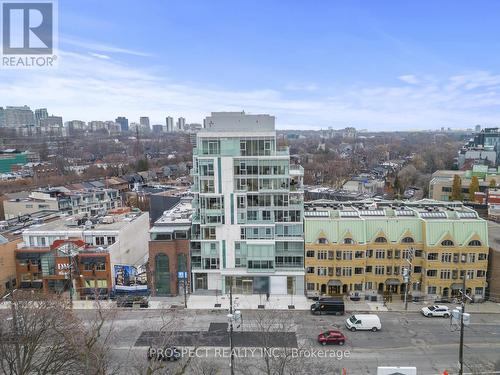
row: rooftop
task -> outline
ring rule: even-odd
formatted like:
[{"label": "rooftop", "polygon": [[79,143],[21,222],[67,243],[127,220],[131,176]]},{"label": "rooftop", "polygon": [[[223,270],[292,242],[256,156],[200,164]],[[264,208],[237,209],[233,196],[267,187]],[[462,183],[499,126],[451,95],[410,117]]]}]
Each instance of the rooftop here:
[{"label": "rooftop", "polygon": [[418,218],[426,220],[440,219],[453,220],[482,220],[475,210],[464,206],[458,202],[444,202],[427,199],[416,201],[392,201],[386,200],[340,201],[320,200],[305,202],[305,218],[323,218],[327,217],[344,218],[375,218],[394,218],[398,219],[411,218]]},{"label": "rooftop", "polygon": [[36,234],[42,232],[64,232],[88,230],[93,232],[98,231],[119,231],[129,225],[131,222],[144,215],[149,215],[145,212],[137,212],[131,212],[116,214],[109,214],[105,216],[99,216],[89,218],[85,218],[81,215],[76,215],[62,218],[49,222],[41,224],[36,224],[24,230],[22,234],[28,234],[32,233]]},{"label": "rooftop", "polygon": [[205,120],[205,128],[201,130],[199,134],[214,132],[232,132],[236,131],[240,132],[242,131],[251,133],[252,132],[275,132],[275,117],[267,114],[247,114],[244,112],[212,112]]},{"label": "rooftop", "polygon": [[154,223],[154,226],[182,226],[191,224],[192,206],[192,198],[186,197],[180,200],[176,205],[169,210],[165,211],[161,217]]}]

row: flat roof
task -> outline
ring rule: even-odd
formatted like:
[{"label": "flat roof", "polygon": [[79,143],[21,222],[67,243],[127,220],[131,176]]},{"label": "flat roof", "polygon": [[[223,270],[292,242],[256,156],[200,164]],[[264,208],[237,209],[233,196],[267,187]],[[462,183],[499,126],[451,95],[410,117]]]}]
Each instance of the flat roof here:
[{"label": "flat roof", "polygon": [[[84,225],[76,226],[67,225],[81,217],[78,215],[63,218],[49,222],[37,225],[33,225],[23,231],[23,234],[37,233],[42,232],[51,232],[74,231],[80,231],[84,229]],[[97,231],[118,231],[127,226],[133,221],[142,216],[149,214],[146,212],[134,212],[130,213],[110,215],[106,215],[102,217],[112,217],[114,221],[109,223],[104,223],[100,222],[93,224],[93,228],[85,230],[94,232]]]}]

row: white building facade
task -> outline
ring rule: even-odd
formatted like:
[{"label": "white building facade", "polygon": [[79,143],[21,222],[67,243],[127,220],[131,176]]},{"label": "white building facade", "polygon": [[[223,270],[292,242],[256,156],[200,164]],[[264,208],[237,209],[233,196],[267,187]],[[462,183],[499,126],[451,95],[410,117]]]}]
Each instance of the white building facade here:
[{"label": "white building facade", "polygon": [[303,168],[298,165],[290,165],[289,149],[278,149],[277,145],[274,116],[265,115],[248,115],[243,112],[216,112],[204,120],[206,128],[197,133],[196,146],[193,150],[193,189],[194,193],[191,252],[192,284],[194,292],[202,290],[228,292],[231,285],[234,294],[267,294],[280,295],[304,293],[303,181]]}]

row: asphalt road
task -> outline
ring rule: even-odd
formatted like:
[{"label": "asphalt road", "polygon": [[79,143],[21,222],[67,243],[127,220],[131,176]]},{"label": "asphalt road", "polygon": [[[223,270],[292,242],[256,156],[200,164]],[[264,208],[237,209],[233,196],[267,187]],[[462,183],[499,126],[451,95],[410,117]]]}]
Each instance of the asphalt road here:
[{"label": "asphalt road", "polygon": [[[265,335],[275,336],[268,346],[288,346],[302,351],[295,366],[295,373],[323,373],[327,368],[327,373],[337,373],[343,368],[347,368],[347,374],[375,374],[377,366],[416,366],[420,374],[442,374],[446,368],[452,375],[457,368],[459,345],[459,329],[451,326],[448,318],[426,318],[417,313],[406,313],[382,312],[378,313],[382,323],[382,331],[350,332],[344,326],[345,317],[327,316],[312,316],[309,312],[289,311],[278,313],[270,311],[243,311],[243,321],[235,331],[235,346],[240,347],[248,340],[248,346],[258,346],[259,338]],[[227,312],[182,310],[175,312],[147,310],[134,311],[126,310],[117,312],[113,319],[114,333],[111,348],[113,356],[119,361],[133,360],[137,364],[145,360],[149,337],[157,336],[159,331],[177,333],[170,338],[178,337],[177,332],[192,337],[186,341],[174,340],[173,344],[180,347],[188,346],[194,349],[211,348],[202,354],[208,358],[202,359],[216,364],[223,374],[228,373],[229,358],[214,351],[228,346],[227,338],[218,325],[211,340],[210,323],[227,323]],[[467,372],[485,373],[493,369],[496,362],[500,361],[500,314],[472,314],[470,326],[465,329],[465,343],[464,354]],[[344,347],[333,346],[321,347],[316,340],[318,334],[324,330],[338,328],[348,337]],[[257,365],[262,359],[263,354],[238,353],[235,363],[235,369],[246,364]],[[325,358],[314,354],[315,349],[328,351]],[[79,311],[82,317],[89,318],[93,312]],[[256,368],[249,373],[258,373]]]}]

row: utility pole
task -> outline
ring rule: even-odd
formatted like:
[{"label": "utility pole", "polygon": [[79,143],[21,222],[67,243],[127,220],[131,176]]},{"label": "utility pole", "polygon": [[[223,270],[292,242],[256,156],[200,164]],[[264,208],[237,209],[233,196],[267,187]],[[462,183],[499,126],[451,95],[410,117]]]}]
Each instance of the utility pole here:
[{"label": "utility pole", "polygon": [[461,310],[460,327],[460,337],[459,358],[460,367],[459,371],[459,375],[463,375],[463,357],[464,335],[464,319],[466,291],[465,286],[466,288],[466,275],[467,277],[466,271],[465,271],[463,279],[462,289],[461,294],[462,292]]},{"label": "utility pole", "polygon": [[403,273],[405,284],[405,293],[404,297],[405,309],[406,312],[408,309],[408,290],[411,284],[411,280],[412,264],[414,254],[414,250],[415,249],[412,248],[408,249],[408,254],[410,259],[405,259],[409,264],[409,268],[407,268],[407,272]]},{"label": "utility pole", "polygon": [[68,259],[69,267],[68,271],[69,277],[69,289],[70,305],[71,310],[73,307],[73,287],[72,268],[72,264],[71,253],[69,250],[68,255]]},{"label": "utility pole", "polygon": [[229,337],[230,349],[230,375],[234,375],[234,364],[233,343],[233,312],[233,307],[232,288],[233,278],[234,277],[230,276],[230,287],[229,291],[230,299],[230,315],[229,313],[230,321],[230,333]]},{"label": "utility pole", "polygon": [[187,263],[187,258],[188,257],[184,256],[184,270],[185,270],[183,275],[184,277],[183,281],[184,289],[184,303],[186,309],[187,307],[187,282],[188,278]]}]

